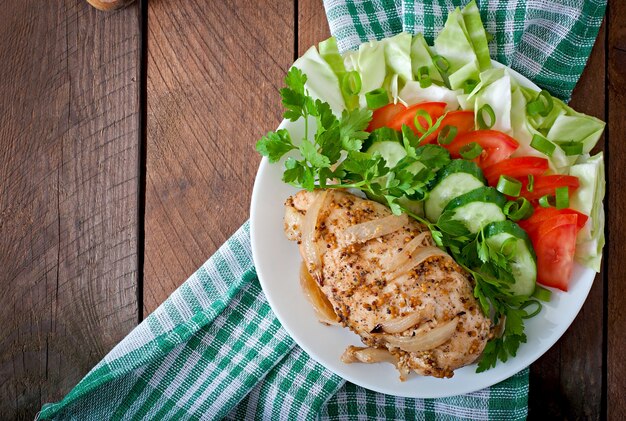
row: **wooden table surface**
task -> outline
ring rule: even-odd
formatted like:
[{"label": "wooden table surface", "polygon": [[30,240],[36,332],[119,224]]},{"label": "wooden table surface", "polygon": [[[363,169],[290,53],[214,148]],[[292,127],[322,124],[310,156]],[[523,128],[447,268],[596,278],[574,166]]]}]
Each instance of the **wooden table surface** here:
[{"label": "wooden table surface", "polygon": [[[43,403],[60,400],[116,343],[161,303],[248,218],[250,195],[259,159],[253,148],[256,140],[280,121],[278,90],[288,67],[306,48],[330,35],[321,0],[145,1],[112,13],[97,12],[83,0],[9,0],[0,6],[0,327],[0,419],[32,419]],[[626,342],[621,331],[626,324],[626,247],[620,245],[626,229],[622,221],[626,204],[626,98],[626,1],[610,0],[607,16],[572,102],[575,108],[609,122],[599,148],[605,150],[608,176],[608,242],[603,273],[599,275],[579,316],[560,341],[531,368],[530,411],[531,419],[623,419],[626,415]]]}]

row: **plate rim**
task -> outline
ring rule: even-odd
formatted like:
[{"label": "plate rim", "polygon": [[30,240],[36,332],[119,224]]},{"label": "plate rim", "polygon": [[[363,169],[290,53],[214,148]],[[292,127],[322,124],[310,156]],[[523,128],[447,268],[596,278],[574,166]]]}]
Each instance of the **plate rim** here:
[{"label": "plate rim", "polygon": [[[578,279],[586,284],[582,286],[584,298],[578,302],[572,319],[565,323],[559,323],[551,336],[552,340],[542,342],[539,352],[514,357],[505,363],[498,362],[498,364],[507,367],[498,374],[489,376],[490,372],[478,373],[481,381],[471,382],[463,388],[458,388],[452,393],[439,393],[422,390],[417,393],[399,393],[395,391],[390,391],[365,382],[360,378],[344,372],[338,372],[323,361],[315,350],[311,348],[307,342],[301,338],[301,333],[293,329],[288,317],[283,314],[280,304],[276,301],[269,284],[266,281],[264,265],[261,261],[259,248],[263,242],[258,233],[257,225],[259,205],[262,201],[259,191],[263,175],[267,170],[270,164],[267,158],[263,157],[259,165],[255,178],[250,205],[250,225],[251,249],[254,263],[262,290],[274,314],[290,337],[315,361],[331,372],[348,381],[372,391],[401,397],[414,398],[442,398],[475,392],[498,383],[518,373],[544,355],[553,345],[557,343],[575,320],[587,299],[596,275],[595,271],[586,268]],[[542,90],[531,81],[516,71],[492,59],[494,67],[507,69],[515,80],[523,86],[532,88],[537,91]],[[475,367],[474,363],[465,367]],[[284,119],[279,126],[286,124]],[[393,366],[389,366],[390,370],[395,370]]]}]

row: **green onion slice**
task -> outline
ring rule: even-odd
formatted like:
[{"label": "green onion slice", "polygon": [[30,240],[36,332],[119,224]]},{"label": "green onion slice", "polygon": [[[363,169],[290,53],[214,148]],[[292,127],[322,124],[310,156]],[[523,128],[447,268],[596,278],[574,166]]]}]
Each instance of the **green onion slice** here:
[{"label": "green onion slice", "polygon": [[[477,115],[477,119],[478,125],[480,129],[491,129],[494,125],[496,121],[495,113],[493,109],[489,104],[484,104],[478,111]],[[486,122],[485,117],[485,113],[487,116],[488,122]]]},{"label": "green onion slice", "polygon": [[378,88],[366,93],[365,97],[368,108],[373,109],[377,109],[383,107],[389,103],[389,97],[387,91],[383,88]]},{"label": "green onion slice", "polygon": [[552,110],[554,105],[552,97],[548,91],[542,90],[536,98],[536,99],[532,101],[527,104],[527,113],[532,116],[540,115],[546,117]]},{"label": "green onion slice", "polygon": [[557,143],[560,148],[564,151],[566,156],[572,156],[579,155],[583,153],[583,144],[579,142],[570,141],[568,142],[561,142]]},{"label": "green onion slice", "polygon": [[505,195],[510,196],[517,197],[521,193],[522,183],[518,180],[511,177],[505,175],[501,175],[498,181],[496,189]]},{"label": "green onion slice", "polygon": [[450,65],[448,61],[445,57],[438,55],[437,55],[433,57],[433,61],[435,65],[436,68],[442,73],[446,74],[450,68]]},{"label": "green onion slice", "polygon": [[500,248],[500,252],[506,256],[509,257],[515,256],[515,255],[517,251],[517,245],[518,239],[514,237],[509,237],[509,238],[505,240],[502,244]]},{"label": "green onion slice", "polygon": [[418,71],[417,78],[420,84],[421,89],[422,88],[427,88],[432,85],[432,81],[430,77],[430,74],[428,66],[423,66],[418,69]]},{"label": "green onion slice", "polygon": [[536,306],[534,311],[531,313],[521,317],[524,319],[528,319],[533,317],[540,313],[541,309],[542,309],[542,305],[539,301],[535,300],[529,300],[520,306],[522,310],[527,308],[528,307],[533,305]]},{"label": "green onion slice", "polygon": [[540,152],[550,157],[551,157],[556,148],[556,145],[550,141],[540,135],[534,134],[530,146]]},{"label": "green onion slice", "polygon": [[544,195],[538,199],[538,202],[540,206],[546,208],[551,207],[554,202],[554,196],[550,195]]},{"label": "green onion slice", "polygon": [[568,187],[564,186],[566,187],[560,187],[556,188],[555,193],[555,198],[556,208],[559,209],[565,209],[569,207],[569,192]]},{"label": "green onion slice", "polygon": [[531,174],[529,174],[528,177],[527,191],[531,193],[534,189],[534,176]]},{"label": "green onion slice", "polygon": [[515,222],[525,219],[529,218],[535,212],[530,202],[525,198],[521,197],[514,201],[510,201],[505,205],[504,210],[505,215],[510,219]]},{"label": "green onion slice", "polygon": [[552,292],[550,290],[539,285],[536,285],[535,290],[532,296],[538,300],[546,302],[550,302]]},{"label": "green onion slice", "polygon": [[362,87],[362,83],[360,74],[356,71],[350,71],[345,74],[342,80],[342,90],[345,94],[350,95],[356,95],[360,93]]},{"label": "green onion slice", "polygon": [[459,153],[461,157],[467,160],[471,160],[479,157],[483,150],[483,149],[479,144],[475,142],[471,142],[460,149]]},{"label": "green onion slice", "polygon": [[465,81],[463,85],[463,89],[465,94],[470,94],[475,89],[478,84],[479,83],[475,80],[473,79],[469,79]]},{"label": "green onion slice", "polygon": [[[415,127],[419,133],[424,133],[428,131],[432,126],[433,122],[432,121],[432,117],[425,110],[421,109],[416,112],[414,119],[414,123]],[[423,120],[426,125],[422,124]]]},{"label": "green onion slice", "polygon": [[458,130],[456,126],[445,125],[438,134],[437,140],[440,145],[448,145],[453,141],[457,134]]}]

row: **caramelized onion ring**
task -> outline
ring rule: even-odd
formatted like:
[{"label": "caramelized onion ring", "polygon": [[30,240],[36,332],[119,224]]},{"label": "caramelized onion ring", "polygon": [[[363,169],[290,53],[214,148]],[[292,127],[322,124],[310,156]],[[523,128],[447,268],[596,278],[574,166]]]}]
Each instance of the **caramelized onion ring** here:
[{"label": "caramelized onion ring", "polygon": [[400,333],[418,324],[421,324],[434,317],[434,309],[430,306],[429,306],[421,310],[410,313],[405,316],[393,319],[380,323],[380,326],[385,333]]},{"label": "caramelized onion ring", "polygon": [[391,346],[409,352],[416,352],[429,350],[438,347],[450,339],[456,330],[458,319],[456,317],[448,321],[443,323],[430,330],[419,332],[412,336],[407,336],[381,335],[384,340]]},{"label": "caramelized onion ring", "polygon": [[342,244],[344,247],[356,243],[360,243],[395,232],[408,223],[408,217],[405,213],[400,215],[391,215],[381,218],[361,223],[347,227],[343,232]]},{"label": "caramelized onion ring", "polygon": [[326,295],[322,292],[320,287],[311,276],[304,262],[302,262],[300,270],[300,283],[306,297],[313,307],[320,322],[331,325],[338,325],[339,319]]},{"label": "caramelized onion ring", "polygon": [[400,276],[407,273],[412,269],[423,262],[427,259],[434,256],[439,256],[450,257],[449,255],[437,247],[422,247],[416,249],[406,261],[387,274],[389,279],[391,280],[395,279]]},{"label": "caramelized onion ring", "polygon": [[300,250],[302,256],[311,274],[320,285],[322,284],[322,260],[316,239],[316,232],[317,224],[320,212],[328,195],[328,190],[318,191],[307,210],[302,224]]}]

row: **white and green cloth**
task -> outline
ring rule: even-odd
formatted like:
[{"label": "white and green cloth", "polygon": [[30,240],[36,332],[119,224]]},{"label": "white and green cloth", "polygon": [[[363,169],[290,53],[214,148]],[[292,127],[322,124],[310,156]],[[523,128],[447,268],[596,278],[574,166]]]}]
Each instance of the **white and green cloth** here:
[{"label": "white and green cloth", "polygon": [[[484,27],[493,38],[489,45],[491,58],[511,67],[557,97],[567,102],[585,66],[602,22],[606,6],[606,0],[477,0]],[[354,49],[364,41],[392,36],[400,32],[423,33],[427,42],[432,45],[433,40],[443,27],[449,10],[464,6],[469,0],[323,0],[332,34],[336,37],[341,51]]]},{"label": "white and green cloth", "polygon": [[[257,280],[250,249],[249,228],[247,222],[231,239],[154,312],[109,353],[61,402],[44,405],[38,419],[106,420],[173,419],[262,419],[275,420],[420,419],[513,420],[526,418],[528,395],[528,368],[498,385],[469,394],[442,399],[408,399],[379,394],[346,382],[314,361],[296,345],[283,329],[269,307]],[[568,99],[584,67],[603,17],[606,2],[602,0],[492,0],[479,2],[483,23],[494,39],[490,44],[492,58],[509,65],[561,98]],[[402,31],[423,32],[430,41],[444,24],[447,11],[466,2],[446,0],[411,2],[404,0],[371,1],[353,0],[324,0],[331,30],[343,49],[353,48],[365,40],[389,36]]]}]

